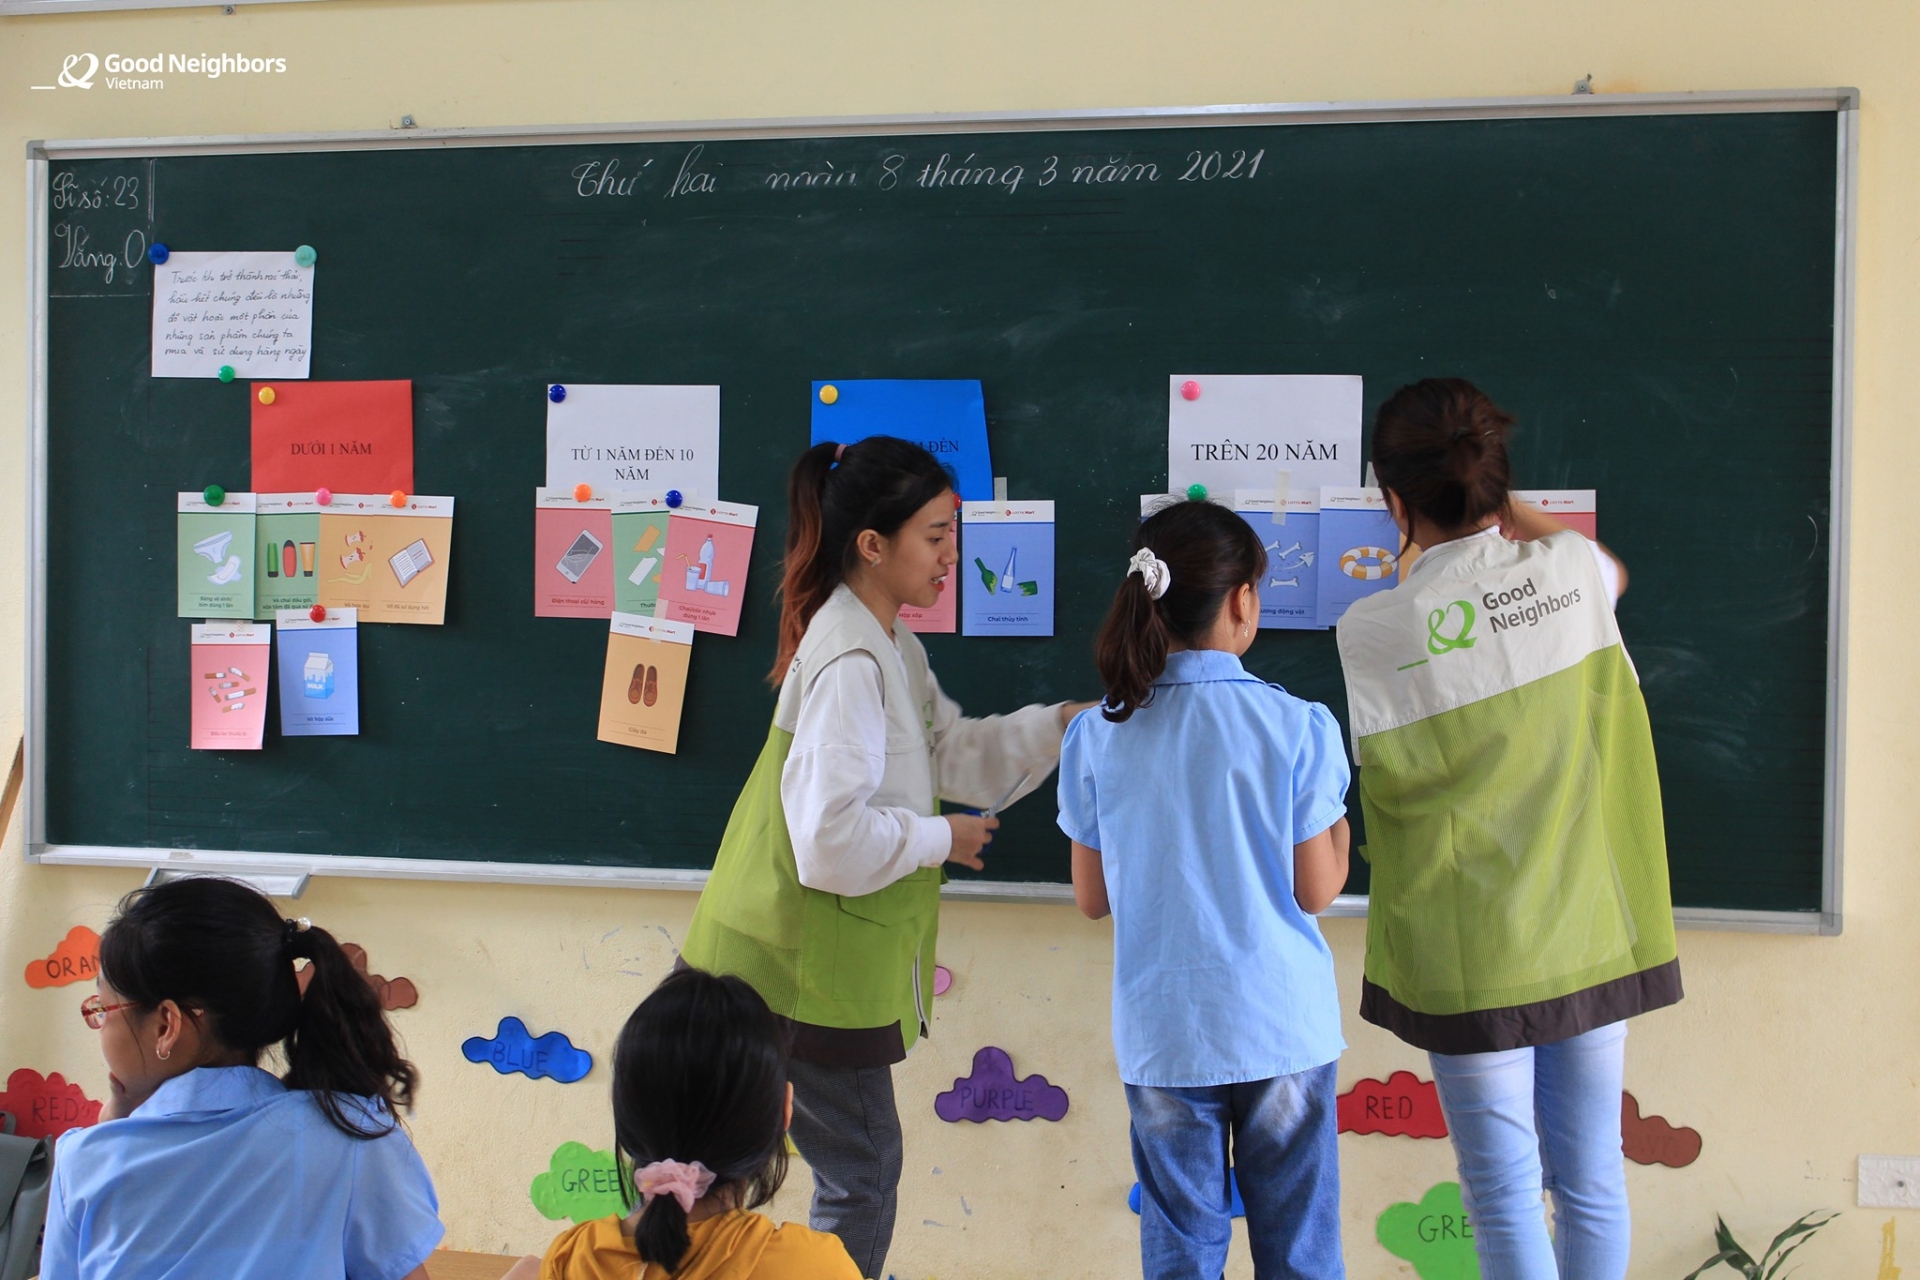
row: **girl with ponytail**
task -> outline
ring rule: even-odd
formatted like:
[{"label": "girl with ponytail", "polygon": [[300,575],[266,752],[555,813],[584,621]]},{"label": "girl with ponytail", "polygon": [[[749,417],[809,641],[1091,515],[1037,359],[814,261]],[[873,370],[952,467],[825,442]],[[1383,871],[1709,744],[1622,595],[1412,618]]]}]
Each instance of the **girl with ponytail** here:
[{"label": "girl with ponytail", "polygon": [[876,435],[848,445],[820,443],[803,454],[791,473],[778,651],[769,677],[779,690],[767,742],[736,804],[682,950],[687,965],[744,978],[792,1031],[793,1139],[815,1175],[812,1226],[839,1234],[863,1276],[884,1276],[903,1155],[890,1069],[928,1028],[943,863],[978,868],[998,820],[990,813],[937,813],[938,800],[989,811],[1026,795],[1053,771],[1070,704],[1033,705],[1004,716],[968,720],[938,686],[919,638],[897,620],[902,606],[933,607],[958,557],[953,537],[956,502],[950,475],[925,449],[904,440]]},{"label": "girl with ponytail", "polygon": [[1331,712],[1250,675],[1239,661],[1254,641],[1265,552],[1249,524],[1218,504],[1188,500],[1167,506],[1141,523],[1094,651],[1107,694],[1099,712],[1078,715],[1066,734],[1060,767],[1059,824],[1070,840],[1076,902],[1089,918],[1114,917],[1113,1035],[1132,1120],[1133,1156],[1141,1188],[1141,1266],[1147,1278],[1221,1275],[1232,1234],[1227,1152],[1244,1202],[1255,1275],[1342,1280],[1335,1071],[1343,1044],[1332,957],[1313,917],[1336,897],[1348,874],[1347,759]]},{"label": "girl with ponytail", "polygon": [[772,1200],[787,1171],[786,1135],[793,1109],[784,1030],[758,994],[741,979],[682,968],[670,974],[632,1013],[617,1039],[612,1060],[612,1098],[616,1151],[627,1213],[581,1223],[555,1238],[543,1259],[524,1257],[503,1280],[858,1280],[859,1274],[837,1236],[790,1224],[777,1225],[752,1210]]},{"label": "girl with ponytail", "polygon": [[[1378,410],[1372,460],[1389,509],[1409,544],[1425,548],[1398,586],[1356,602],[1337,624],[1372,872],[1361,1016],[1427,1052],[1459,1167],[1481,1273],[1490,1280],[1624,1279],[1631,1237],[1619,1124],[1626,1019],[1681,999],[1657,770],[1646,707],[1612,611],[1627,574],[1609,550],[1512,498],[1506,440],[1513,420],[1468,381],[1429,379],[1401,388]],[[1553,1195],[1555,1228],[1550,1238],[1540,1208],[1544,1188]]]},{"label": "girl with ponytail", "polygon": [[[411,1104],[417,1072],[400,1053],[375,994],[330,933],[303,919],[284,919],[265,896],[233,880],[196,878],[157,883],[127,896],[101,938],[98,991],[82,1003],[82,1016],[100,1035],[110,1094],[98,1126],[66,1132],[59,1141],[40,1271],[45,1280],[206,1275],[240,1280],[425,1279],[424,1261],[443,1236],[432,1182],[396,1115]],[[258,1065],[271,1052],[287,1069],[278,1078]],[[300,960],[311,966],[304,993],[295,970]]]}]

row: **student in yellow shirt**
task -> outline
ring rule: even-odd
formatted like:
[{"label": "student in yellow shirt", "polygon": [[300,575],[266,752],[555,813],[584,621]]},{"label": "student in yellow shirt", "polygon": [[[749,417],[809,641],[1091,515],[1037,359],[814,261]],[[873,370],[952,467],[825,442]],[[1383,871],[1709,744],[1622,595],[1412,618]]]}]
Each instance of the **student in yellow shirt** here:
[{"label": "student in yellow shirt", "polygon": [[770,1201],[787,1174],[786,1133],[793,1112],[783,1033],[763,999],[740,978],[684,969],[670,974],[628,1019],[614,1047],[612,1099],[617,1153],[630,1212],[582,1223],[556,1236],[543,1259],[524,1257],[504,1280],[826,1280],[859,1280],[859,1273],[837,1236],[792,1224],[777,1225],[751,1210]]}]

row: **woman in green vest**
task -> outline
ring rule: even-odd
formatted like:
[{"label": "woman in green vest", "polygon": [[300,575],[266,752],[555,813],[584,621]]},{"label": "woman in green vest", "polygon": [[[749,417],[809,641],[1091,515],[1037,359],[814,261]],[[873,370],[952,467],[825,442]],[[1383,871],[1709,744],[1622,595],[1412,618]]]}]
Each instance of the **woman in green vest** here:
[{"label": "woman in green vest", "polygon": [[903,1149],[890,1069],[928,1029],[942,865],[951,861],[976,869],[999,821],[989,813],[936,815],[937,799],[989,810],[1029,793],[1056,768],[1065,722],[1085,704],[1033,705],[1004,716],[968,720],[938,686],[919,639],[896,618],[903,606],[933,607],[956,560],[952,477],[926,449],[892,437],[871,437],[850,445],[818,444],[804,453],[791,474],[778,655],[770,677],[780,692],[765,746],[736,804],[681,955],[687,966],[744,977],[792,1027],[793,1139],[816,1179],[810,1225],[839,1235],[864,1276],[881,1277],[895,1218]]},{"label": "woman in green vest", "polygon": [[[1510,497],[1506,437],[1512,420],[1468,382],[1433,378],[1399,390],[1379,410],[1371,457],[1389,509],[1408,543],[1425,549],[1397,587],[1358,601],[1337,624],[1372,876],[1361,1015],[1429,1053],[1485,1280],[1624,1280],[1631,1236],[1622,1157],[1621,1092],[1626,1019],[1681,999],[1658,779],[1647,711],[1612,612],[1627,575],[1610,551]],[[1554,1195],[1555,1229],[1550,1240],[1541,1211],[1543,1189]]]}]

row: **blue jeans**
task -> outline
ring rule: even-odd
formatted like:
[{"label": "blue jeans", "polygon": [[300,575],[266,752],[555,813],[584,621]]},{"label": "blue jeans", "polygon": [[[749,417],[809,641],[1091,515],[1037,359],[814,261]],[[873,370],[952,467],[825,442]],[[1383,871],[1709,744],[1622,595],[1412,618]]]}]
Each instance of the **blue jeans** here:
[{"label": "blue jeans", "polygon": [[[1621,1140],[1622,1082],[1626,1024],[1620,1021],[1558,1043],[1501,1052],[1454,1056],[1431,1053],[1432,1069],[1460,1171],[1463,1201],[1472,1227],[1483,1280],[1625,1280],[1632,1239]],[[1554,1198],[1554,1230],[1550,1239],[1541,1206],[1543,1190]]]},{"label": "blue jeans", "polygon": [[1261,1280],[1345,1280],[1340,1228],[1336,1103],[1336,1063],[1295,1074],[1239,1084],[1190,1088],[1125,1087],[1132,1120],[1132,1153],[1141,1189],[1141,1251],[1145,1280],[1221,1280],[1231,1237],[1229,1167],[1236,1173],[1245,1207],[1255,1275]]}]

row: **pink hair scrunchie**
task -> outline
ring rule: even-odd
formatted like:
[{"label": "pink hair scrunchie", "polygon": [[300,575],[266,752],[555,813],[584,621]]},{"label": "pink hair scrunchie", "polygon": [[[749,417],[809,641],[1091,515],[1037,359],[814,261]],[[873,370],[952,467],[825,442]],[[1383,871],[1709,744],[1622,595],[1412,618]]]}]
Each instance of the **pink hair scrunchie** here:
[{"label": "pink hair scrunchie", "polygon": [[662,1160],[647,1165],[635,1171],[636,1185],[644,1198],[666,1193],[679,1202],[683,1212],[690,1212],[693,1204],[705,1195],[717,1176],[701,1162],[682,1163],[671,1160]]}]

